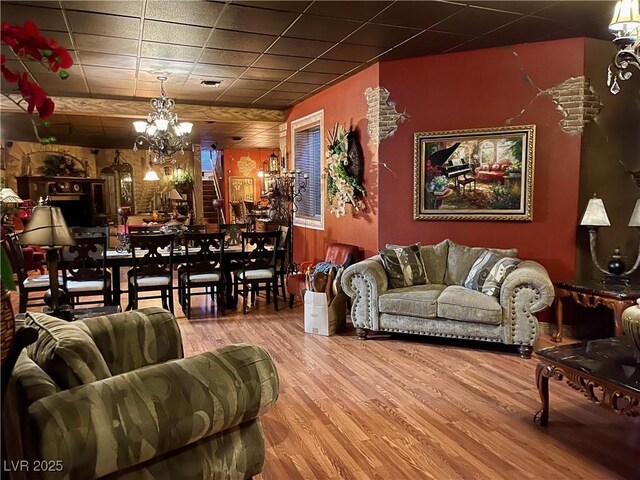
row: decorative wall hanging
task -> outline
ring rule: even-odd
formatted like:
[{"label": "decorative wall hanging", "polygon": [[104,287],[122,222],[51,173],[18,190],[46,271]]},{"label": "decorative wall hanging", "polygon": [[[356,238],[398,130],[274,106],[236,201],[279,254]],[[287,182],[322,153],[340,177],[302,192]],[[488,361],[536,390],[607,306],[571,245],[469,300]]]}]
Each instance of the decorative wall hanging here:
[{"label": "decorative wall hanging", "polygon": [[68,154],[56,154],[47,156],[43,161],[43,165],[37,168],[37,174],[50,177],[58,176],[71,177],[87,177],[87,167],[86,163]]},{"label": "decorative wall hanging", "polygon": [[362,158],[361,149],[357,144],[357,133],[348,131],[338,122],[328,136],[328,145],[326,154],[327,162],[325,169],[327,176],[327,200],[332,214],[339,218],[346,214],[346,203],[352,204],[354,211],[359,212],[362,207],[361,200],[367,194],[362,185]]},{"label": "decorative wall hanging", "polygon": [[252,159],[249,155],[245,156],[241,156],[237,162],[238,170],[240,171],[241,175],[247,177],[251,176],[252,172],[256,169],[257,165],[256,161]]},{"label": "decorative wall hanging", "polygon": [[535,125],[421,133],[414,133],[414,220],[476,220],[531,221],[532,217]]}]

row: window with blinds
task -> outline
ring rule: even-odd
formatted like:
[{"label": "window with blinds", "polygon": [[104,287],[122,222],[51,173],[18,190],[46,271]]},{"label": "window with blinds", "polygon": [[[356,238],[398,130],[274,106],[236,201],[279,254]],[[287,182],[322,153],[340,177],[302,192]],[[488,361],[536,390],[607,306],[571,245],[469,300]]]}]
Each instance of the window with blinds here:
[{"label": "window with blinds", "polygon": [[307,173],[309,176],[306,189],[297,205],[297,210],[295,213],[295,224],[313,226],[322,226],[322,174],[321,141],[321,130],[319,124],[308,128],[294,131],[294,148],[295,170],[299,169],[303,174]]}]

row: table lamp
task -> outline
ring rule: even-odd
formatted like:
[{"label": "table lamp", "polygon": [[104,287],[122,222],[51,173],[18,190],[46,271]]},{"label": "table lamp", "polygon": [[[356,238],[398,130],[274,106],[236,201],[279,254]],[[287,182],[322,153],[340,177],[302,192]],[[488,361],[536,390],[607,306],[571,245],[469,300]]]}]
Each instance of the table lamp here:
[{"label": "table lamp", "polygon": [[58,250],[64,246],[74,246],[75,242],[59,207],[54,207],[42,204],[34,208],[31,220],[17,242],[22,245],[35,245],[45,247],[50,289],[45,295],[45,301],[51,309],[53,315],[64,316],[62,306],[65,302],[66,292],[60,289],[58,279],[58,261],[59,257]]},{"label": "table lamp", "polygon": [[0,191],[0,203],[2,206],[2,224],[7,228],[13,232],[13,208],[24,201],[10,188],[2,188]]},{"label": "table lamp", "polygon": [[[594,264],[604,275],[603,283],[607,284],[627,286],[630,284],[628,276],[635,272],[640,265],[640,247],[634,266],[625,272],[625,265],[622,260],[620,250],[616,248],[607,266],[607,270],[601,267],[597,258],[597,236],[599,227],[607,227],[611,225],[602,199],[597,198],[595,194],[590,200],[579,224],[588,227],[589,231],[591,257]],[[640,228],[640,199],[637,201],[629,222],[628,226]]]}]

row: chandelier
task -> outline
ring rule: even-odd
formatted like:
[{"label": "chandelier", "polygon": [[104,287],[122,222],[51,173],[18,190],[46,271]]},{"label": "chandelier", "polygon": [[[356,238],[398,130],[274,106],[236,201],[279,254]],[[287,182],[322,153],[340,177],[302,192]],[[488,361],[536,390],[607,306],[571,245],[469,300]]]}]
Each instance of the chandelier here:
[{"label": "chandelier", "polygon": [[613,42],[619,50],[614,59],[613,64],[609,66],[607,84],[611,93],[615,95],[620,92],[620,86],[618,81],[625,81],[630,79],[633,73],[629,68],[634,67],[640,70],[640,13],[639,0],[619,0],[616,5],[613,17],[608,28],[616,33]]},{"label": "chandelier", "polygon": [[164,88],[164,82],[168,77],[157,77],[161,84],[161,97],[150,101],[153,111],[149,113],[146,121],[137,121],[133,122],[135,130],[138,135],[134,143],[133,151],[135,151],[146,142],[150,153],[154,155],[152,162],[156,164],[175,163],[175,155],[178,151],[183,155],[185,149],[193,148],[190,135],[192,130],[193,124],[189,122],[178,122],[177,114],[172,111],[176,101],[167,97]]}]

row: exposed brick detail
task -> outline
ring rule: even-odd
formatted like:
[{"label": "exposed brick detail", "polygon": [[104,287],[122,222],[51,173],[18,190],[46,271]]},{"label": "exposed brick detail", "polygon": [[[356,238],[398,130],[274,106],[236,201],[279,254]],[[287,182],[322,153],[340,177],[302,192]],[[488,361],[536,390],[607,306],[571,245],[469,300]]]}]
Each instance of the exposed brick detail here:
[{"label": "exposed brick detail", "polygon": [[585,126],[596,118],[603,106],[601,102],[600,97],[590,84],[589,80],[584,76],[569,79],[558,85],[542,91],[541,94],[548,94],[556,104],[558,109],[563,113],[563,119],[559,122],[562,130],[567,133],[578,133],[582,134]]},{"label": "exposed brick detail", "polygon": [[390,92],[384,88],[379,86],[374,88],[368,87],[364,93],[368,107],[367,117],[369,134],[377,146],[383,139],[393,135],[397,128],[399,123],[409,117],[406,112],[398,113],[396,110],[395,102],[389,101]]}]

